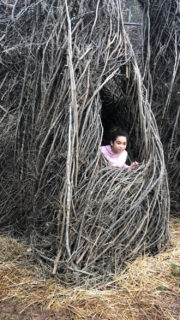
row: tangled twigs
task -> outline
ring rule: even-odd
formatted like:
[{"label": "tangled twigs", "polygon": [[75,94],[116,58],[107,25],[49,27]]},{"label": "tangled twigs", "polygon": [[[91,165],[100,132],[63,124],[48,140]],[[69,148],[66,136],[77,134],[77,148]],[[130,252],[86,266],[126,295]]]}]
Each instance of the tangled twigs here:
[{"label": "tangled twigs", "polygon": [[[1,128],[0,144],[1,150],[1,179],[2,183],[1,198],[1,212],[0,221],[2,226],[13,225],[17,233],[27,238],[37,259],[49,271],[68,281],[77,280],[83,276],[101,279],[105,275],[114,273],[129,259],[146,249],[155,252],[162,250],[167,246],[169,234],[168,230],[169,194],[163,149],[149,99],[148,92],[144,85],[139,66],[132,46],[124,27],[121,1],[105,1],[102,6],[101,1],[35,1],[31,0],[23,10],[18,5],[14,11],[14,20],[8,19],[2,23],[1,38],[1,104],[4,109],[0,109],[4,117],[0,124]],[[103,131],[114,125],[121,125],[130,133],[129,156],[138,160],[142,163],[136,170],[128,171],[109,167],[102,157],[99,151],[103,136]]]},{"label": "tangled twigs", "polygon": [[152,109],[155,116],[160,134],[160,137],[164,147],[165,157],[168,172],[171,194],[171,212],[179,212],[179,201],[180,195],[179,191],[180,171],[180,151],[179,147],[180,131],[179,95],[180,91],[180,59],[179,42],[180,36],[179,1],[175,0],[162,1],[143,1],[144,11],[144,47],[145,68],[144,70],[146,81],[146,85],[149,89],[149,96],[151,96],[152,102]]}]

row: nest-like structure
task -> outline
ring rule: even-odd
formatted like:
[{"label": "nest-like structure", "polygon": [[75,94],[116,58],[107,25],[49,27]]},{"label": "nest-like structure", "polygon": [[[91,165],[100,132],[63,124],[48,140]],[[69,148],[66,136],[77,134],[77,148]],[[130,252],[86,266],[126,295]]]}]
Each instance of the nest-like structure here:
[{"label": "nest-like structure", "polygon": [[[39,262],[48,270],[64,279],[76,279],[84,275],[100,277],[117,272],[127,259],[134,258],[137,254],[146,250],[157,252],[165,248],[169,237],[168,229],[169,193],[163,149],[148,94],[143,82],[135,54],[124,27],[121,0],[102,1],[31,0],[27,1],[15,1],[9,6],[0,4],[0,13],[3,18],[0,25],[1,67],[1,130],[0,134],[1,162],[1,208],[0,225],[5,230],[13,230],[18,235],[22,235],[30,241],[31,248]],[[130,159],[140,161],[140,166],[135,170],[126,170],[110,167],[100,153],[100,146],[107,138],[107,133],[110,128],[117,125],[129,132],[128,150]]]},{"label": "nest-like structure", "polygon": [[152,110],[155,116],[157,123],[162,144],[163,144],[165,157],[168,173],[171,196],[171,212],[179,215],[180,209],[180,143],[180,106],[179,102],[180,96],[180,15],[180,3],[178,0],[156,1],[143,0],[138,2],[140,2],[144,9],[144,37],[143,41],[144,51],[144,66],[143,64],[145,83],[149,93],[149,99],[151,103]]}]

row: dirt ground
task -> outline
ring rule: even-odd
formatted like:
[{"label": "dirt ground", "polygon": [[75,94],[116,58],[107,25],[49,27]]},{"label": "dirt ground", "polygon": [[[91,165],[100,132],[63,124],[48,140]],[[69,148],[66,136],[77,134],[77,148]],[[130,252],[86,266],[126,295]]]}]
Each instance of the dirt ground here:
[{"label": "dirt ground", "polygon": [[[0,315],[0,319],[5,320],[33,320],[31,319],[36,320],[57,319],[63,319],[60,314],[59,317],[55,312],[51,311],[41,311],[39,307],[35,305],[26,309],[26,307],[26,306],[11,304],[13,303],[7,303],[3,304]],[[25,309],[23,312],[24,307]]]},{"label": "dirt ground", "polygon": [[[57,312],[50,310],[42,310],[42,307],[37,304],[27,307],[27,305],[16,304],[10,303],[4,303],[1,307],[0,316],[0,320],[73,320],[77,319],[73,312],[69,310],[62,310]],[[169,293],[168,299],[164,298],[164,306],[166,302],[169,310],[169,315],[171,315],[173,320],[180,320],[180,295],[176,296],[172,299],[173,293]],[[161,311],[157,304],[156,308],[157,313],[159,316],[155,318],[151,316],[151,310],[149,310],[149,314],[142,314],[142,310],[139,311],[141,315],[139,319],[144,320],[149,319],[153,320],[158,319],[165,319],[163,315],[161,316]],[[99,320],[98,319],[105,320],[101,317],[94,317],[88,317],[87,319]],[[137,303],[136,307],[142,309],[142,305]],[[171,302],[169,305],[169,298],[171,298]],[[121,319],[121,317],[117,320]]]},{"label": "dirt ground", "polygon": [[18,305],[10,303],[5,303],[4,305],[3,303],[0,313],[0,320],[52,320],[72,320],[74,319],[73,315],[71,315],[69,311],[61,311],[57,312],[50,310],[41,310],[41,307],[37,305],[34,305],[30,307],[25,306],[21,305]]}]

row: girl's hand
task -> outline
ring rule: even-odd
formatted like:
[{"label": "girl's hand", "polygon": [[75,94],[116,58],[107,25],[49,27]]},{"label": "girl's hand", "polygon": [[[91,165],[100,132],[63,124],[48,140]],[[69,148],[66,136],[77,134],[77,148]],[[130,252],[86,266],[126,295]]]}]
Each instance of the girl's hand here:
[{"label": "girl's hand", "polygon": [[137,162],[132,162],[130,168],[133,169],[135,169],[138,165],[139,167],[139,163]]}]

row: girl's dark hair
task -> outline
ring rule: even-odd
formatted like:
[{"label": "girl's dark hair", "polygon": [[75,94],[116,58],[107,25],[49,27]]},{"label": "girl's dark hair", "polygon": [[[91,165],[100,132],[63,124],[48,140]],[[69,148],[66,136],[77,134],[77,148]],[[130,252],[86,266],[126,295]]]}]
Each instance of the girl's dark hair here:
[{"label": "girl's dark hair", "polygon": [[127,139],[128,141],[128,134],[120,128],[118,127],[113,127],[115,128],[111,128],[110,132],[109,130],[109,135],[110,141],[114,142],[118,136],[125,136]]}]

